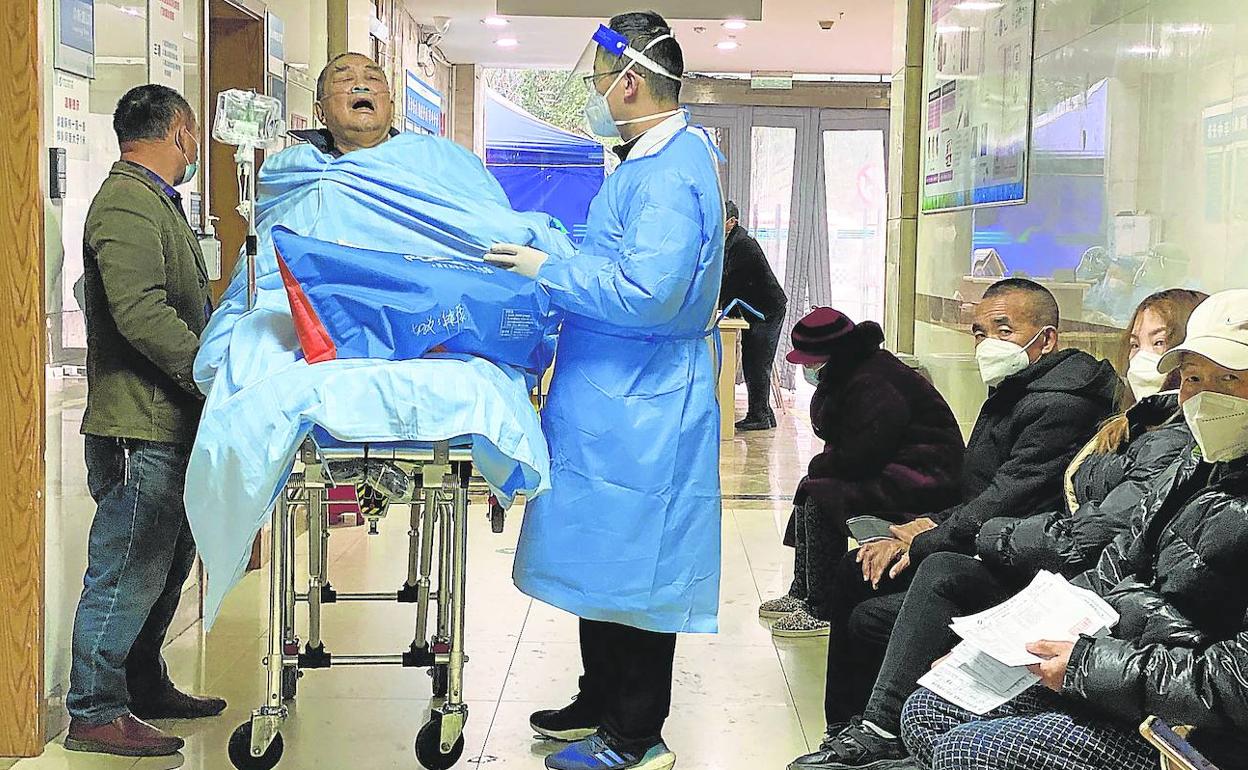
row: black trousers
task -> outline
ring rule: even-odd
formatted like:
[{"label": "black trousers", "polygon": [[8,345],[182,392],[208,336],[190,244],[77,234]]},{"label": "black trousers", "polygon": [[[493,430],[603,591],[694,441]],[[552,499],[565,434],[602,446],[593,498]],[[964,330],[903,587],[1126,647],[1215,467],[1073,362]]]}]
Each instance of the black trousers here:
[{"label": "black trousers", "polygon": [[771,377],[775,357],[784,324],[784,314],[781,310],[769,320],[752,322],[747,330],[741,332],[742,368],[748,395],[748,410],[746,419],[760,419],[771,415],[770,397]]},{"label": "black trousers", "polygon": [[830,616],[829,597],[834,588],[837,568],[847,549],[847,534],[843,523],[824,514],[814,500],[808,498],[803,505],[794,507],[794,579],[788,592],[789,596],[806,601],[812,614],[819,619],[828,620]]},{"label": "black trousers", "polygon": [[[914,572],[908,588],[900,581],[880,585],[881,596],[862,581],[860,568],[852,553],[843,561],[836,591],[856,577],[857,596],[876,594],[862,599],[850,609],[850,601],[838,603],[838,615],[844,622],[833,621],[824,712],[830,723],[848,720],[858,715],[883,729],[898,735],[902,707],[930,666],[953,649],[959,639],[948,627],[953,618],[985,610],[1009,598],[1021,585],[1003,580],[981,562],[967,555],[940,552],[927,558]],[[852,575],[845,563],[853,565]]]},{"label": "black trousers", "polygon": [[624,749],[644,749],[661,740],[662,729],[670,713],[676,634],[658,633],[619,624],[580,619],[580,644],[585,674],[581,679],[579,700],[598,710],[601,715],[600,730],[614,746]]}]

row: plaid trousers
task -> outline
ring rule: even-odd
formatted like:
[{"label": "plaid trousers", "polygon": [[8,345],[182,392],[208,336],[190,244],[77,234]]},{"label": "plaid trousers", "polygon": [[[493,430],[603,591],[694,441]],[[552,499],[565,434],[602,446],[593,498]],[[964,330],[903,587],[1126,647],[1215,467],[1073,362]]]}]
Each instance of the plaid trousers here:
[{"label": "plaid trousers", "polygon": [[1133,730],[1088,714],[1081,704],[1040,687],[1033,687],[1010,703],[983,716],[975,715],[921,688],[906,702],[901,720],[902,736],[912,756],[924,770],[1158,770],[1158,754]]}]

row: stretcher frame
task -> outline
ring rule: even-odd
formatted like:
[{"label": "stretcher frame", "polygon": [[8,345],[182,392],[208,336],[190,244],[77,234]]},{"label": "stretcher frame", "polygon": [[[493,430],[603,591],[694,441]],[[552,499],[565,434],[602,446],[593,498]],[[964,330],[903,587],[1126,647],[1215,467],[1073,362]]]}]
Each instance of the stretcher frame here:
[{"label": "stretcher frame", "polygon": [[[271,521],[269,626],[266,658],[267,699],[230,737],[229,759],[240,770],[268,770],[278,765],[283,749],[280,729],[290,714],[286,704],[297,696],[297,682],[305,671],[340,666],[387,665],[428,669],[433,681],[434,705],[415,742],[416,757],[428,770],[447,770],[459,760],[464,746],[463,731],[469,713],[463,697],[465,601],[469,492],[490,492],[482,479],[474,475],[470,447],[444,441],[431,444],[354,444],[320,447],[309,437],[300,450],[303,473],[293,473],[273,509]],[[328,466],[332,461],[357,459],[391,461],[408,473],[417,488],[410,506],[408,575],[399,591],[340,593],[331,586],[328,567],[328,512],[326,488],[334,485]],[[416,605],[415,631],[410,649],[399,654],[330,654],[322,636],[323,606],[341,602],[384,602]],[[303,501],[308,521],[309,564],[307,592],[298,592],[295,583],[295,509]],[[296,604],[305,603],[308,609],[307,639],[302,648],[296,630]],[[490,515],[493,532],[502,532],[505,515],[501,506],[490,496]],[[374,536],[383,513],[369,517],[369,534]],[[429,633],[430,604],[436,605],[436,626],[432,637]]]}]

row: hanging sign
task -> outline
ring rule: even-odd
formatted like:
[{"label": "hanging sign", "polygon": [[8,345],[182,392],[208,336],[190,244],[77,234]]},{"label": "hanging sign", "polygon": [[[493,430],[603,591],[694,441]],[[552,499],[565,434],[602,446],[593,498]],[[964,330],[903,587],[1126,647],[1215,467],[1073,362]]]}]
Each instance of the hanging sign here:
[{"label": "hanging sign", "polygon": [[441,135],[442,95],[436,89],[419,79],[413,71],[406,70],[406,95],[404,117],[406,130],[433,135]]},{"label": "hanging sign", "polygon": [[54,51],[54,64],[55,68],[89,78],[94,76],[94,0],[57,0],[55,5],[56,15],[56,45]]}]

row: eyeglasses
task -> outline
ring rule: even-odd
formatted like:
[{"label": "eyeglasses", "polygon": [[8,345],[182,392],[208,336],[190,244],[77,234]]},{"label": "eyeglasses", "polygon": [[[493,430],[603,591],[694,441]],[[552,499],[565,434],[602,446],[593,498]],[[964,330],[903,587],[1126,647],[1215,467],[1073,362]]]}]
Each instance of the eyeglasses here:
[{"label": "eyeglasses", "polygon": [[583,76],[583,80],[587,88],[593,87],[600,78],[617,75],[625,70],[621,68],[601,73],[596,73]]}]

